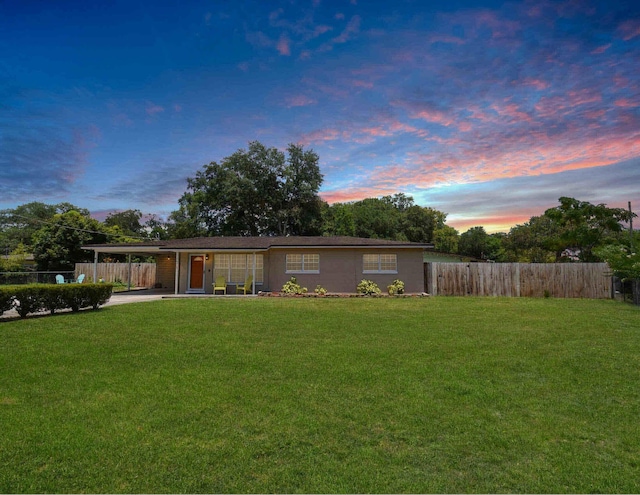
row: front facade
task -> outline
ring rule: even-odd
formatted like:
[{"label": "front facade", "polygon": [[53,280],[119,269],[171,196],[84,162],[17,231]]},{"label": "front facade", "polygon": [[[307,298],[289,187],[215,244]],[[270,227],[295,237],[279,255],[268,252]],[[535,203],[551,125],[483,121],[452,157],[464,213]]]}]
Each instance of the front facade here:
[{"label": "front facade", "polygon": [[354,293],[359,282],[363,279],[373,280],[383,290],[396,279],[404,281],[406,293],[420,293],[424,291],[423,251],[433,246],[427,244],[347,237],[209,237],[168,241],[147,244],[111,245],[94,245],[84,247],[95,251],[97,263],[98,253],[131,252],[156,255],[157,264],[157,284],[178,294],[211,294],[217,278],[224,277],[227,294],[232,294],[250,278],[252,293],[278,291],[292,277],[311,292],[319,285],[330,292]]}]

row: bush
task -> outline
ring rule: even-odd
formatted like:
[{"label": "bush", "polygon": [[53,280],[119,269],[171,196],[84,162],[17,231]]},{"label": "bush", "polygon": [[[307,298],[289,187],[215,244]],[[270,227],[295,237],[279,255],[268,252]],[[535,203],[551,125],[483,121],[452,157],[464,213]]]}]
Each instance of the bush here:
[{"label": "bush", "polygon": [[32,284],[19,286],[14,286],[14,294],[16,302],[16,309],[21,318],[25,318],[30,313],[34,313],[45,309],[45,300],[43,288],[47,285]]},{"label": "bush", "polygon": [[14,293],[12,287],[0,287],[0,316],[6,311],[8,311],[13,308],[14,302]]},{"label": "bush", "polygon": [[[0,289],[0,314],[9,309],[14,305],[20,317],[25,318],[28,314],[46,310],[53,314],[58,310],[68,308],[75,312],[83,308],[90,307],[97,309],[109,300],[113,288],[113,284],[32,284],[19,286],[8,286]],[[8,300],[12,303],[8,306],[2,303]]]},{"label": "bush", "polygon": [[358,284],[357,288],[357,292],[361,294],[370,295],[377,295],[381,294],[381,290],[379,288],[377,284],[372,281],[364,279]]},{"label": "bush", "polygon": [[113,288],[113,284],[94,284],[86,286],[87,291],[88,305],[96,311],[100,306],[105,304],[110,299],[112,292]]},{"label": "bush", "polygon": [[66,288],[66,285],[57,284],[55,285],[48,285],[46,289],[41,292],[42,301],[42,305],[44,310],[48,310],[52,314],[54,314],[56,310],[63,309],[66,307],[63,295]]},{"label": "bush", "polygon": [[318,295],[326,295],[327,291],[326,289],[319,285],[318,284],[314,290],[314,292]]},{"label": "bush", "polygon": [[388,294],[391,295],[404,294],[405,286],[404,282],[398,279],[397,279],[393,281],[393,283],[387,286]]},{"label": "bush", "polygon": [[284,294],[293,295],[299,295],[307,293],[307,288],[302,287],[297,283],[297,279],[295,277],[291,277],[289,281],[284,284],[281,290]]}]

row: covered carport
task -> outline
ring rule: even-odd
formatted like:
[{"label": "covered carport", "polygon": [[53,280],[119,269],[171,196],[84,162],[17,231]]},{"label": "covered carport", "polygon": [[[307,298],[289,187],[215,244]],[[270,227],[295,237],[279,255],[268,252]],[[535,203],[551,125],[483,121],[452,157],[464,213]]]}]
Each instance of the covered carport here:
[{"label": "covered carport", "polygon": [[157,264],[166,260],[167,264],[172,262],[174,271],[175,269],[173,288],[174,293],[178,294],[179,267],[175,260],[176,253],[170,250],[162,249],[167,243],[163,241],[156,241],[148,243],[126,244],[116,245],[110,244],[82,246],[84,250],[94,251],[93,272],[93,280],[98,281],[98,266],[100,254],[126,255],[128,269],[127,286],[127,290],[131,290],[132,256],[154,256]]}]

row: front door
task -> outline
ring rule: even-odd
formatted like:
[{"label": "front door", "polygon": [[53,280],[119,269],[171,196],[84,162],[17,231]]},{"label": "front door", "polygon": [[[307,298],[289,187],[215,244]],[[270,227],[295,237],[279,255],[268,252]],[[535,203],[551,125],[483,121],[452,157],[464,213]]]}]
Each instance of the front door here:
[{"label": "front door", "polygon": [[189,292],[204,292],[204,255],[190,255],[189,278]]}]

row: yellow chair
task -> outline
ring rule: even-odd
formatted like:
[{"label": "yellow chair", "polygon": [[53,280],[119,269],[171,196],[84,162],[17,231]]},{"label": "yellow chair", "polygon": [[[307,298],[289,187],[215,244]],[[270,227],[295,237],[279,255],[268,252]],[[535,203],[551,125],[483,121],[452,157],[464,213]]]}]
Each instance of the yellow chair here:
[{"label": "yellow chair", "polygon": [[253,279],[252,280],[252,275],[249,275],[245,281],[244,285],[237,284],[236,289],[236,293],[240,293],[241,290],[246,296],[248,290],[251,293],[253,293],[252,283]]},{"label": "yellow chair", "polygon": [[216,277],[215,282],[213,285],[213,294],[215,295],[216,291],[221,290],[225,295],[226,293],[226,280],[224,276],[220,276]]}]

